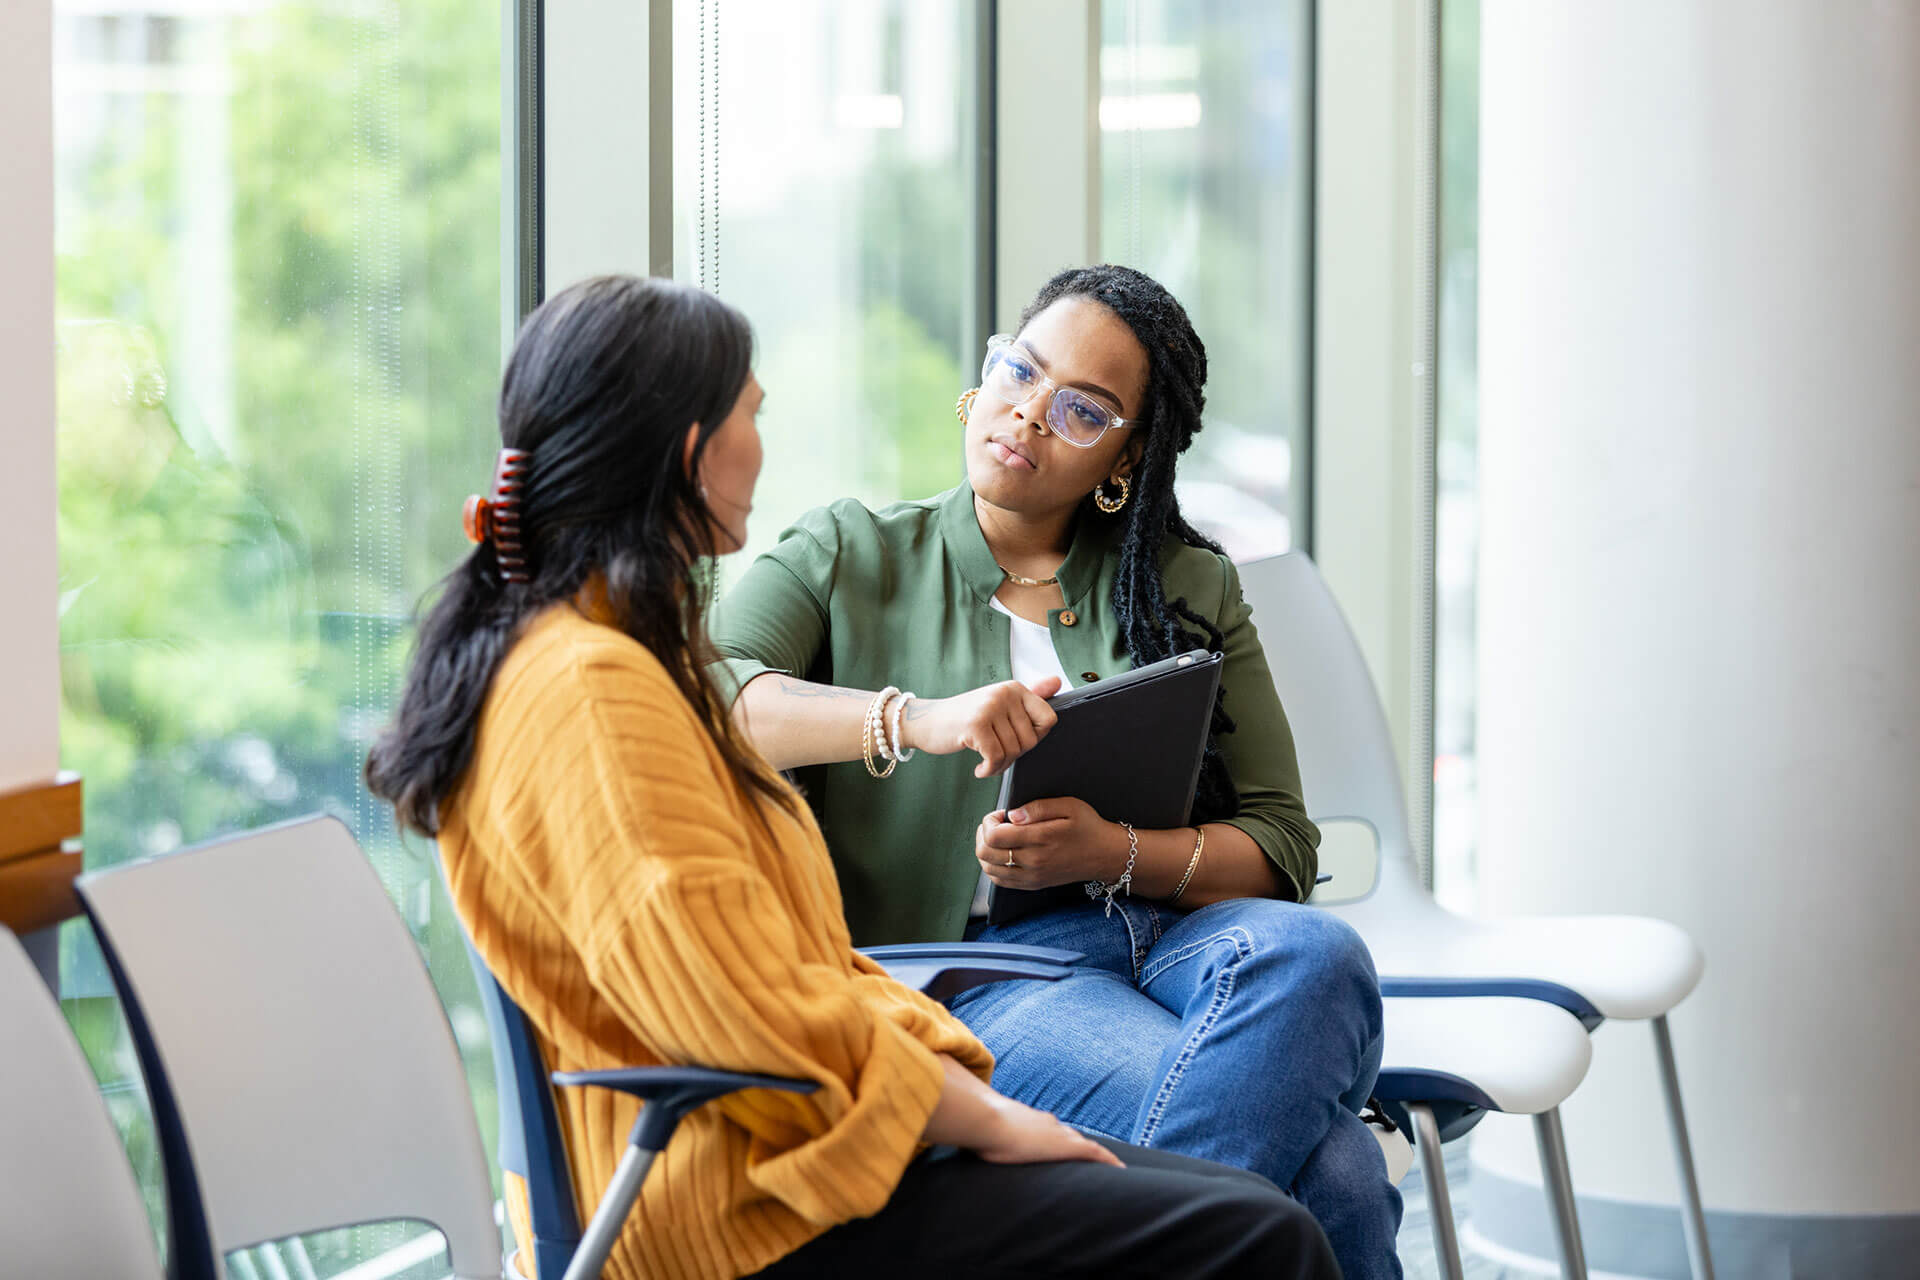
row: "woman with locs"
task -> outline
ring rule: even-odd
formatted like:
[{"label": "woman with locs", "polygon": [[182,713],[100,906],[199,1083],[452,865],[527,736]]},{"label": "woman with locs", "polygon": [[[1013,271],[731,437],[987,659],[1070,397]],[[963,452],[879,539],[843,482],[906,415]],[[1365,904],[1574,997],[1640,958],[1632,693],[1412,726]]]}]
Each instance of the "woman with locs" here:
[{"label": "woman with locs", "polygon": [[[528,318],[507,366],[500,399],[501,452],[491,497],[469,501],[468,530],[480,545],[448,578],[422,626],[395,723],[370,754],[367,781],[410,828],[436,837],[454,904],[479,953],[532,1023],[546,1067],[557,1071],[683,1063],[811,1081],[813,1093],[746,1089],[691,1112],[657,1163],[603,1270],[606,1277],[997,1276],[1337,1277],[1339,1271],[1313,1218],[1269,1182],[1245,1171],[1087,1136],[991,1087],[992,1057],[960,1021],[853,950],[826,847],[806,805],[734,728],[711,678],[699,564],[742,545],[761,459],[751,333],[742,316],[710,296],[666,281],[606,276],[564,289]],[[556,1094],[576,1188],[606,1186],[640,1104],[620,1092],[581,1088]],[[525,1189],[508,1183],[509,1216],[523,1252],[528,1246]]]},{"label": "woman with locs", "polygon": [[[1202,426],[1207,353],[1180,303],[1144,273],[1111,264],[1062,272],[1040,289],[1013,334],[990,341],[978,387],[960,398],[966,480],[947,493],[874,511],[848,499],[806,514],[748,571],[715,612],[738,727],[773,766],[793,771],[827,835],[856,943],[969,939],[1051,945],[1085,954],[1079,974],[1056,984],[1000,983],[960,995],[951,1008],[997,1055],[996,1087],[1094,1133],[1252,1169],[1292,1192],[1316,1214],[1350,1280],[1401,1275],[1394,1242],[1402,1207],[1372,1131],[1358,1118],[1381,1062],[1381,1002],[1369,952],[1347,924],[1303,904],[1315,881],[1318,833],[1304,811],[1292,739],[1232,562],[1184,518],[1174,491],[1177,461]],[[1140,830],[1064,796],[997,811],[998,774],[1051,728],[1050,695],[1199,647],[1225,654],[1191,826]],[[994,926],[984,916],[990,884],[1025,890],[1083,884],[1080,902]]]}]

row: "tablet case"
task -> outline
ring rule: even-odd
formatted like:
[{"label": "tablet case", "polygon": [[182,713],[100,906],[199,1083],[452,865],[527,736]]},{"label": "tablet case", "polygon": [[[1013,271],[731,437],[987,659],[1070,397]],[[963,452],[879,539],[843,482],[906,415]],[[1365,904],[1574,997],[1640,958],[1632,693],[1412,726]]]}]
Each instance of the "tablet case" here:
[{"label": "tablet case", "polygon": [[[997,808],[1009,811],[1034,799],[1073,795],[1089,804],[1104,818],[1146,829],[1182,828],[1189,821],[1224,656],[1197,649],[1058,695],[1049,701],[1059,719],[1047,736],[1013,763],[1004,775]],[[999,925],[1038,912],[1088,900],[1083,881],[1035,891],[1012,890],[992,885],[989,897],[988,923]]]}]

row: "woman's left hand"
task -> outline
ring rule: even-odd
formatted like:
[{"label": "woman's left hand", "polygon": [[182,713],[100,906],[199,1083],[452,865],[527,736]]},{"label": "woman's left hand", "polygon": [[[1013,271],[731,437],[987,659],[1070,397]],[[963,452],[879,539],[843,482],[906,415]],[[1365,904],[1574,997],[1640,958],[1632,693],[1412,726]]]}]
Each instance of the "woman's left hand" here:
[{"label": "woman's left hand", "polygon": [[976,831],[976,856],[991,882],[1010,889],[1032,890],[1087,880],[1111,881],[1120,875],[1127,861],[1128,844],[1124,828],[1103,818],[1090,806],[1077,798],[1063,797],[1032,801],[1010,813],[998,810],[985,816]]}]

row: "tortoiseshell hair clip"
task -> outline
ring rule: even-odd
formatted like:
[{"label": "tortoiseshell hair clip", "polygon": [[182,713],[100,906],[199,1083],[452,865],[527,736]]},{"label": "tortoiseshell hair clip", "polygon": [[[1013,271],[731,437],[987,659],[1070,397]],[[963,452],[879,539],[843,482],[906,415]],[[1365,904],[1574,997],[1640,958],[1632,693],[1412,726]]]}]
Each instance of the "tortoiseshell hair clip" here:
[{"label": "tortoiseshell hair clip", "polygon": [[469,495],[463,509],[463,528],[473,543],[491,542],[504,581],[511,583],[529,582],[521,533],[520,502],[522,482],[526,472],[528,453],[503,447],[497,455],[495,474],[490,498]]}]

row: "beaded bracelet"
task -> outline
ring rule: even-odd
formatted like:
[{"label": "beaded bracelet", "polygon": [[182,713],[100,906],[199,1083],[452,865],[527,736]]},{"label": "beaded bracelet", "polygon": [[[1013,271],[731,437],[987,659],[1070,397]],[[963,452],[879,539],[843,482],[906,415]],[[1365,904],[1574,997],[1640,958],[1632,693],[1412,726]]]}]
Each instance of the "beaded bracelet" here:
[{"label": "beaded bracelet", "polygon": [[888,701],[901,692],[897,687],[889,686],[877,694],[867,709],[862,729],[862,757],[869,775],[877,780],[891,776],[897,766],[897,760],[888,759],[884,771],[876,766],[875,758],[877,753],[883,753],[885,741],[884,710]]},{"label": "beaded bracelet", "polygon": [[1089,897],[1095,899],[1105,898],[1105,916],[1110,917],[1114,908],[1114,896],[1124,890],[1130,898],[1130,886],[1133,872],[1138,853],[1137,833],[1131,824],[1120,822],[1129,840],[1129,857],[1122,875],[1113,884],[1103,884],[1097,880],[1086,881],[1085,890]]},{"label": "beaded bracelet", "polygon": [[876,748],[877,755],[880,759],[886,761],[895,761],[897,758],[890,746],[888,736],[885,730],[887,715],[884,705],[879,713],[878,722],[879,727]]},{"label": "beaded bracelet", "polygon": [[905,709],[908,703],[918,696],[911,692],[902,692],[891,706],[890,745],[889,758],[899,762],[909,761],[916,752],[911,749],[904,749],[902,743],[902,722]]}]

